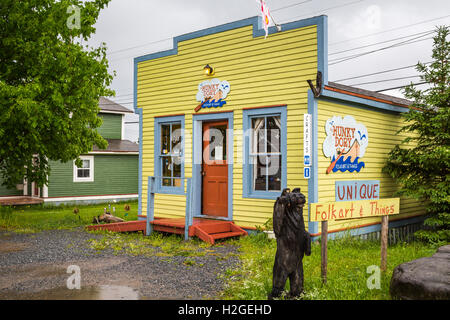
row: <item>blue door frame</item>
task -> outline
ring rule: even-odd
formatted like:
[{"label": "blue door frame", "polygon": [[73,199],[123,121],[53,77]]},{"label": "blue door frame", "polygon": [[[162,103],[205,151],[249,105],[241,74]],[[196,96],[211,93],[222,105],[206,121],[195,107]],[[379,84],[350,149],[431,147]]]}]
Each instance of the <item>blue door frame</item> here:
[{"label": "blue door frame", "polygon": [[202,202],[202,179],[201,170],[202,166],[203,144],[202,137],[203,139],[202,128],[203,122],[218,120],[228,120],[228,126],[227,146],[228,160],[228,216],[224,218],[214,217],[218,219],[233,220],[233,169],[234,147],[233,140],[234,136],[233,132],[234,128],[233,121],[233,112],[221,112],[219,113],[214,113],[193,115],[193,140],[192,178],[193,192],[192,199],[193,201],[192,206],[194,217],[204,217],[201,212]]}]

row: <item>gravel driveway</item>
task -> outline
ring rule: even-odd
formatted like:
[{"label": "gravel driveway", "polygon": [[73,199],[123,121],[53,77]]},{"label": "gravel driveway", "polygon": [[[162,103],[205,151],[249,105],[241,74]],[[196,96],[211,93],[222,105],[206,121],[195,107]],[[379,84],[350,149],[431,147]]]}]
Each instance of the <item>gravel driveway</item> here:
[{"label": "gravel driveway", "polygon": [[[192,265],[184,265],[184,256],[161,257],[157,256],[147,257],[123,254],[115,255],[111,249],[98,252],[88,247],[87,240],[102,236],[98,234],[87,233],[82,229],[76,230],[54,230],[31,234],[18,234],[0,230],[0,299],[144,299],[214,299],[223,287],[223,281],[217,277],[228,269],[237,267],[239,263],[238,256],[229,253],[237,253],[237,247],[230,245],[215,246],[207,248],[215,253],[188,258],[196,262]],[[80,267],[81,275],[81,290],[68,290],[66,283],[71,274],[66,272],[69,265],[76,265]]]}]

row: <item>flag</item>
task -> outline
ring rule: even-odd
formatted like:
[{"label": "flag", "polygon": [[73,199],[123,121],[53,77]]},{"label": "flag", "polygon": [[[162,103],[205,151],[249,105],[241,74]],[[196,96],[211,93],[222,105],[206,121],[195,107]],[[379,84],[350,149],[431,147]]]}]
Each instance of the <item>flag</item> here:
[{"label": "flag", "polygon": [[268,30],[271,17],[269,9],[264,0],[260,0],[261,9],[262,19],[262,24],[265,31],[265,38],[266,38],[268,34]]}]

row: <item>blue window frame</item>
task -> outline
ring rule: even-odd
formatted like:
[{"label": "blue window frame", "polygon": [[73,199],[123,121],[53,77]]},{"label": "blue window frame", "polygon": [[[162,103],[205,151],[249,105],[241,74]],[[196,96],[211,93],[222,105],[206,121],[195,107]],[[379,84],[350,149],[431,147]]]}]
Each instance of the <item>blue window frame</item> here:
[{"label": "blue window frame", "polygon": [[244,155],[243,172],[243,198],[252,198],[275,199],[280,195],[282,189],[287,187],[287,110],[285,105],[280,107],[271,107],[243,110],[243,117],[244,142],[243,151]]},{"label": "blue window frame", "polygon": [[180,194],[184,194],[184,135],[185,123],[184,116],[170,116],[168,117],[155,118],[155,135],[154,164],[156,191],[160,193]]}]

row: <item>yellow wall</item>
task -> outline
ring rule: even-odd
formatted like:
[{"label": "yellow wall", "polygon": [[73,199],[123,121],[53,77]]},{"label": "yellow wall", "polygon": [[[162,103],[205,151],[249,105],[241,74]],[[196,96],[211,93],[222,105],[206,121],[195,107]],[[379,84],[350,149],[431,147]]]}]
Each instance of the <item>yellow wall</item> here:
[{"label": "yellow wall", "polygon": [[[154,117],[179,114],[185,114],[185,127],[187,132],[192,132],[192,128],[194,108],[200,103],[196,99],[198,84],[208,78],[203,75],[203,66],[209,64],[215,68],[215,78],[230,82],[231,90],[226,99],[227,103],[221,108],[202,109],[199,113],[205,113],[209,111],[234,111],[234,127],[235,131],[233,177],[233,220],[239,225],[249,227],[262,224],[272,217],[273,200],[252,199],[242,198],[242,145],[236,132],[242,129],[243,108],[287,104],[287,166],[288,170],[287,187],[301,187],[303,193],[307,196],[307,180],[303,179],[302,167],[303,151],[303,114],[307,112],[307,79],[315,79],[317,71],[317,28],[316,25],[272,34],[265,40],[264,36],[253,38],[252,25],[180,42],[178,46],[178,54],[138,63],[137,70],[137,107],[143,108],[143,133],[142,214],[146,216],[147,200],[147,177],[154,174]],[[185,196],[158,194],[155,197],[155,216],[164,217],[185,217]],[[190,134],[185,144],[185,177],[192,177],[192,140]]]},{"label": "yellow wall", "polygon": [[[396,133],[403,125],[400,115],[371,109],[370,110],[327,101],[319,100],[318,105],[318,202],[330,202],[335,201],[335,182],[339,180],[379,180],[381,185],[380,190],[380,198],[391,198],[396,190],[396,185],[388,175],[381,172],[388,154],[393,147],[404,139],[406,135],[399,135]],[[330,165],[331,159],[325,157],[322,150],[323,144],[326,137],[325,128],[326,121],[334,116],[345,117],[343,116],[350,115],[354,117],[357,122],[364,124],[367,129],[369,136],[369,142],[365,154],[361,159],[366,165],[359,173],[355,171],[351,173],[349,171],[326,174],[326,169]],[[416,200],[401,198],[400,205],[400,214],[389,218],[393,220],[401,218],[401,219],[419,214],[424,213],[424,210]],[[329,231],[350,228],[361,225],[377,223],[381,218],[375,218],[353,219],[334,221],[330,221],[328,224]]]}]

